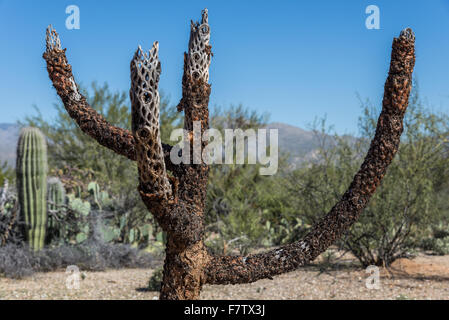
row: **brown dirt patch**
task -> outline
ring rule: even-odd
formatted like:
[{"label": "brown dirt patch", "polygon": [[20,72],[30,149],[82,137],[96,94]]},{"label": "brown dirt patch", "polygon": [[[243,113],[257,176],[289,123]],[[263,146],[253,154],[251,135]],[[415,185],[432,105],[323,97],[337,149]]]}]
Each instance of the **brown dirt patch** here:
[{"label": "brown dirt patch", "polygon": [[442,281],[449,280],[449,259],[442,259],[442,257],[435,257],[431,258],[423,256],[421,256],[412,260],[403,258],[404,259],[399,259],[392,264],[390,268],[393,274],[400,276],[404,276],[416,278],[437,279],[435,280],[441,279]]}]

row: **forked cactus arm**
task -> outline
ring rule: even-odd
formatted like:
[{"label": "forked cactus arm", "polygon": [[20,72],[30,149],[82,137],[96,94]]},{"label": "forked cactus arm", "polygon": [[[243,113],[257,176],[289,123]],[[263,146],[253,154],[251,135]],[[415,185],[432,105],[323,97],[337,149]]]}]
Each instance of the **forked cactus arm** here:
[{"label": "forked cactus arm", "polygon": [[131,82],[130,97],[132,108],[132,130],[136,145],[138,167],[140,184],[139,189],[141,193],[157,198],[169,199],[172,195],[172,191],[166,171],[160,133],[159,117],[160,109],[160,99],[158,89],[161,67],[158,57],[158,43],[154,42],[152,49],[148,53],[144,53],[139,46],[131,62]]},{"label": "forked cactus arm", "polygon": [[[46,50],[42,56],[46,61],[48,74],[70,117],[75,120],[82,131],[96,140],[99,144],[108,148],[119,154],[124,156],[132,160],[136,160],[135,140],[131,132],[127,130],[111,125],[98,113],[89,105],[85,97],[78,91],[78,87],[73,77],[71,65],[69,64],[65,53],[66,49],[62,49],[59,35],[50,25],[46,32]],[[171,163],[169,156],[171,146],[167,145],[163,145],[166,161]]]},{"label": "forked cactus arm", "polygon": [[398,149],[403,128],[403,120],[407,106],[412,83],[412,76],[415,60],[414,42],[415,38],[411,29],[405,29],[393,42],[389,74],[384,87],[383,108],[378,120],[376,132],[364,161],[348,189],[339,201],[324,218],[316,224],[303,240],[279,248],[265,253],[242,256],[217,256],[213,257],[206,268],[207,278],[206,282],[212,284],[228,284],[247,283],[287,272],[292,271],[314,259],[342,236],[345,231],[356,221],[385,174],[387,169]]}]

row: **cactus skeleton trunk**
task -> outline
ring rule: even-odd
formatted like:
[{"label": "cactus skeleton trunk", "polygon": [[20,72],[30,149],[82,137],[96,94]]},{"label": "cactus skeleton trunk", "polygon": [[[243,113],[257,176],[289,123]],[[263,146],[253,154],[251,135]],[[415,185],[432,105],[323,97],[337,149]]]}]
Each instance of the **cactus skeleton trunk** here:
[{"label": "cactus skeleton trunk", "polygon": [[24,224],[24,234],[30,248],[36,251],[42,249],[44,245],[46,231],[47,217],[47,204],[46,200],[47,182],[47,149],[45,137],[38,128],[23,128],[18,141],[16,170],[17,174],[18,195],[21,215]]},{"label": "cactus skeleton trunk", "polygon": [[[313,227],[311,232],[302,240],[265,253],[243,256],[215,256],[208,251],[203,242],[204,230],[204,213],[209,167],[204,161],[189,163],[174,164],[169,157],[171,146],[161,144],[159,122],[159,103],[158,84],[161,66],[158,60],[158,43],[156,42],[147,54],[139,47],[131,62],[132,133],[109,124],[87,104],[86,99],[78,93],[69,64],[55,31],[48,29],[47,50],[44,54],[49,75],[70,116],[77,122],[82,130],[103,145],[118,153],[138,162],[139,174],[138,189],[143,201],[167,235],[166,255],[161,293],[161,299],[198,299],[203,284],[228,284],[247,283],[291,271],[314,259],[340,237],[356,221],[379,184],[398,149],[403,126],[403,118],[407,107],[415,59],[414,54],[414,35],[410,29],[404,30],[393,42],[390,70],[385,86],[382,112],[379,118],[376,133],[363,163],[345,194],[324,218]],[[184,56],[184,73],[182,81],[182,98],[177,109],[184,112],[184,128],[190,141],[200,141],[203,149],[208,141],[194,139],[194,126],[198,120],[201,125],[201,135],[209,128],[209,116],[208,105],[211,88],[208,82],[211,57],[210,34],[207,10],[203,10],[201,23],[192,23],[188,51]]]}]

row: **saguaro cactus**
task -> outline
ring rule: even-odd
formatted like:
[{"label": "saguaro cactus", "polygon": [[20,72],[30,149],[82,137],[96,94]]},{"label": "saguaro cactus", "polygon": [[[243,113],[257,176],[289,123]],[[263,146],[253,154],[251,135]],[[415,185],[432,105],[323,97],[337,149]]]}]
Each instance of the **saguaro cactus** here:
[{"label": "saguaro cactus", "polygon": [[[158,83],[161,67],[157,57],[158,43],[146,54],[139,48],[131,63],[131,91],[133,132],[112,126],[100,115],[89,106],[85,98],[79,94],[75,84],[71,68],[61,47],[57,33],[49,27],[47,31],[47,49],[44,55],[49,76],[68,113],[77,123],[83,131],[106,147],[139,163],[139,191],[142,199],[167,235],[166,255],[160,299],[198,299],[203,284],[228,284],[247,283],[291,271],[313,260],[333,243],[356,221],[379,184],[398,149],[403,127],[403,118],[407,107],[415,59],[414,52],[414,35],[410,29],[403,30],[399,37],[393,40],[390,70],[385,86],[382,112],[378,121],[376,132],[363,164],[346,192],[341,199],[321,221],[316,224],[303,240],[267,252],[245,256],[216,256],[211,254],[204,245],[204,209],[209,167],[203,162],[173,164],[170,159],[171,146],[160,143],[159,122]],[[185,114],[184,127],[191,142],[195,141],[193,129],[195,120],[200,122],[202,135],[209,127],[208,103],[211,88],[208,83],[211,48],[209,44],[210,34],[207,10],[203,10],[201,23],[192,23],[188,51],[184,56],[183,95],[177,109]],[[208,141],[200,141],[204,148]],[[168,178],[167,171],[171,171],[172,177]]]},{"label": "saguaro cactus", "polygon": [[24,234],[29,246],[34,250],[39,250],[43,248],[45,239],[47,219],[47,204],[46,200],[47,184],[47,149],[45,137],[38,128],[23,128],[19,137],[17,149],[17,161],[16,170],[17,176],[18,194],[21,216],[24,223]]}]

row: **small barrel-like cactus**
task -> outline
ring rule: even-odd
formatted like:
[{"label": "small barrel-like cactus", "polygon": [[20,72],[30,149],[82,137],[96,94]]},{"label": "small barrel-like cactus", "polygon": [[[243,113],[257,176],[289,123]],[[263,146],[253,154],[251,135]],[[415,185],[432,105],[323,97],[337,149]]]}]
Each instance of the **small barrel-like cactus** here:
[{"label": "small barrel-like cactus", "polygon": [[24,234],[30,248],[36,251],[42,249],[44,245],[47,220],[47,203],[46,199],[47,187],[47,147],[45,137],[40,130],[36,128],[29,127],[22,129],[20,134],[17,149],[17,157],[16,170],[19,202],[20,206],[21,218],[24,223]]},{"label": "small barrel-like cactus", "polygon": [[65,226],[58,222],[58,221],[54,215],[66,212],[65,211],[66,195],[64,185],[58,177],[50,177],[47,181],[47,202],[48,214],[46,242],[49,243],[56,237],[60,237],[65,234]]},{"label": "small barrel-like cactus", "polygon": [[65,204],[65,189],[63,184],[59,178],[55,177],[50,177],[47,182],[48,204],[48,209],[51,210],[61,210],[61,206]]}]

